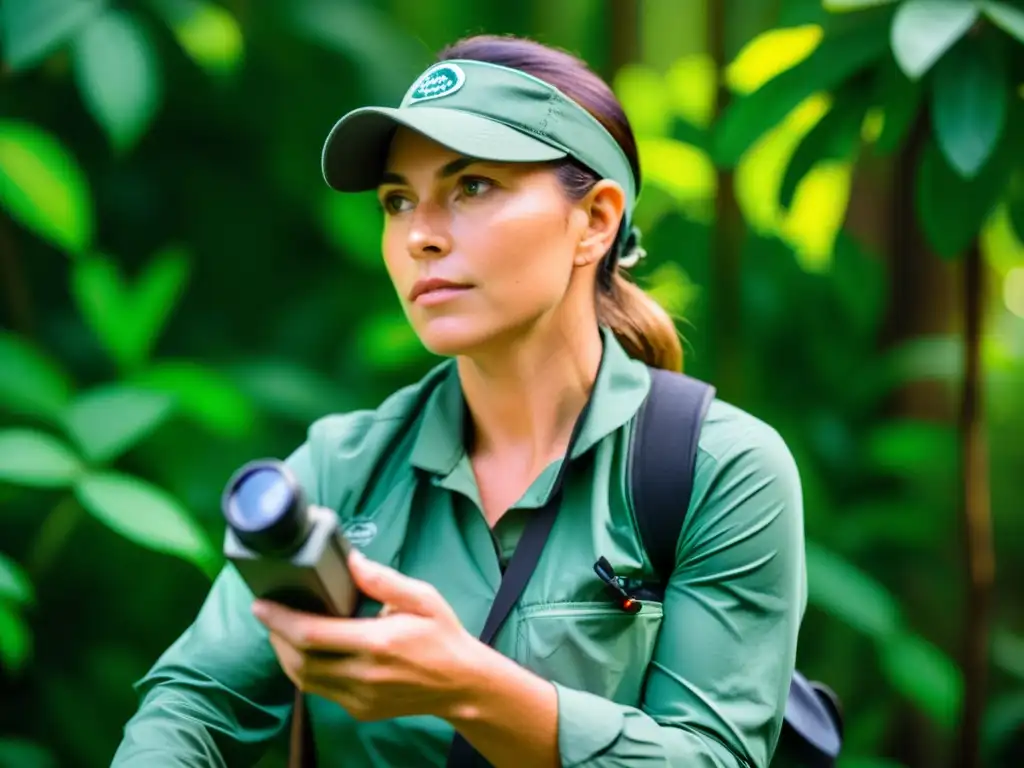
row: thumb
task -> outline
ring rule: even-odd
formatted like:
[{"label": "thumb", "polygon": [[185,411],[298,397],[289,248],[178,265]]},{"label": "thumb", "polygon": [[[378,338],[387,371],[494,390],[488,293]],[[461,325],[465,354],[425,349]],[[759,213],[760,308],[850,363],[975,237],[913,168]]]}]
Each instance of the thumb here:
[{"label": "thumb", "polygon": [[451,613],[451,609],[434,587],[426,582],[408,577],[389,567],[371,560],[354,548],[349,555],[349,568],[356,586],[362,593],[384,605],[384,614],[402,612],[426,616],[437,616]]}]

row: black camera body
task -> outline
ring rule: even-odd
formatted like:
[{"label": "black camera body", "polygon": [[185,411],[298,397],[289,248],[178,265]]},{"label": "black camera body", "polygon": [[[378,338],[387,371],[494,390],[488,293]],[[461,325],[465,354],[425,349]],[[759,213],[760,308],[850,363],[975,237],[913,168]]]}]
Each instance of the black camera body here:
[{"label": "black camera body", "polygon": [[277,602],[297,610],[340,617],[353,616],[361,599],[347,566],[350,545],[339,528],[335,512],[308,503],[300,485],[286,464],[277,460],[265,459],[250,462],[237,471],[228,482],[222,498],[222,510],[227,523],[223,550],[256,597]]}]

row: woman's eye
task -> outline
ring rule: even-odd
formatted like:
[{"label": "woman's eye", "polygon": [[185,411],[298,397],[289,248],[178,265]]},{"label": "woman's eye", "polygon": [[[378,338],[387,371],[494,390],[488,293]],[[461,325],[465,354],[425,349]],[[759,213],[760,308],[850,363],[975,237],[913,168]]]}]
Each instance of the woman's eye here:
[{"label": "woman's eye", "polygon": [[485,193],[493,186],[491,182],[485,179],[476,177],[467,177],[461,180],[461,192],[467,197],[474,197],[479,196]]},{"label": "woman's eye", "polygon": [[409,209],[411,202],[405,197],[395,192],[384,197],[382,205],[386,213],[399,213]]}]

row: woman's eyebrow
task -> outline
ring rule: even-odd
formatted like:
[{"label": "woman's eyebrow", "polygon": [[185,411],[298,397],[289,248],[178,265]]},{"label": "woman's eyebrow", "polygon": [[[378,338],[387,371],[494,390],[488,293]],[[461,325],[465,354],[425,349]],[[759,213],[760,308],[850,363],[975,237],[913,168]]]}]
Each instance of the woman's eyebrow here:
[{"label": "woman's eyebrow", "polygon": [[[459,157],[446,164],[437,172],[436,176],[440,179],[449,177],[463,170],[467,167],[475,163],[480,162],[477,158],[465,157]],[[407,185],[408,181],[403,175],[390,171],[384,171],[381,175],[380,184],[390,184]]]}]

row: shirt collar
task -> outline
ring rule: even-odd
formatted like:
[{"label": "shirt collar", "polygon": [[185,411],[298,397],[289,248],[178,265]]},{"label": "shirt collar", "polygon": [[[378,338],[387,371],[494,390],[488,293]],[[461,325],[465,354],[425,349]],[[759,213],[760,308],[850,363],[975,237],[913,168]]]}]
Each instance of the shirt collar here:
[{"label": "shirt collar", "polygon": [[[604,358],[594,386],[593,400],[573,451],[572,458],[579,457],[607,436],[629,422],[639,409],[650,388],[650,374],[642,362],[630,358],[609,329],[601,328],[604,347]],[[411,463],[422,470],[441,476],[450,474],[465,452],[463,436],[465,412],[464,402],[456,364],[450,360],[447,373],[427,400],[410,457]]]}]

